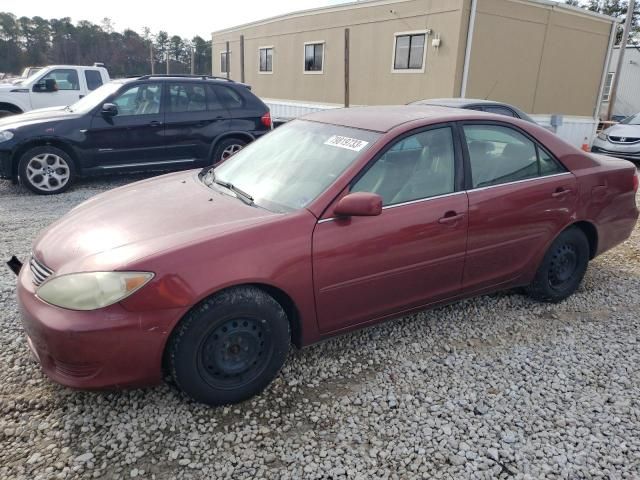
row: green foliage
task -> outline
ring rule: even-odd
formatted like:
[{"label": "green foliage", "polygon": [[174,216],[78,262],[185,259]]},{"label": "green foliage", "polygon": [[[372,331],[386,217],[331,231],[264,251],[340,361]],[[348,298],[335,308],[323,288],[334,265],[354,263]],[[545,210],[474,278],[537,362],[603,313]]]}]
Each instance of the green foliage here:
[{"label": "green foliage", "polygon": [[[584,8],[588,10],[621,19],[622,21],[626,21],[629,3],[628,0],[566,0],[565,3],[569,5]],[[635,43],[640,42],[640,1],[636,1],[636,3],[632,18],[632,26],[630,36],[630,42]],[[619,44],[621,41],[622,33],[621,28],[617,33],[616,43]]]},{"label": "green foliage", "polygon": [[160,73],[165,71],[167,52],[171,60],[170,73],[190,73],[191,47],[194,48],[195,73],[211,73],[211,44],[196,36],[190,41],[177,35],[171,36],[163,30],[153,34],[149,28],[145,28],[141,35],[134,31],[128,29],[123,32],[115,31],[112,20],[106,17],[98,24],[83,20],[73,24],[70,18],[44,19],[38,16],[18,18],[9,12],[0,12],[0,72],[18,74],[27,66],[41,66],[55,64],[91,65],[95,62],[102,62],[108,67],[111,77],[145,74],[151,71],[150,56],[153,49],[155,72]]}]

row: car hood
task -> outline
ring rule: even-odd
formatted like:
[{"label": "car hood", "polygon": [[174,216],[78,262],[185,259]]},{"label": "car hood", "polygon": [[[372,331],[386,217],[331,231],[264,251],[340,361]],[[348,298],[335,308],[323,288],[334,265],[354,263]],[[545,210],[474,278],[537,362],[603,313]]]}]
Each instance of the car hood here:
[{"label": "car hood", "polygon": [[607,131],[604,132],[608,135],[620,137],[627,137],[640,138],[640,125],[617,124],[605,130]]},{"label": "car hood", "polygon": [[253,206],[247,205],[239,199],[209,188],[201,183],[195,170],[165,175],[124,186],[96,196],[81,204],[43,231],[34,244],[33,253],[36,258],[58,274],[96,270],[114,270],[125,268],[127,264],[171,249],[214,238],[218,236],[265,222],[281,215]]},{"label": "car hood", "polygon": [[0,119],[0,130],[16,129],[24,126],[33,125],[39,123],[46,123],[73,118],[77,118],[79,115],[65,110],[65,107],[54,107],[52,108],[47,108],[34,110],[24,113],[10,116]]}]

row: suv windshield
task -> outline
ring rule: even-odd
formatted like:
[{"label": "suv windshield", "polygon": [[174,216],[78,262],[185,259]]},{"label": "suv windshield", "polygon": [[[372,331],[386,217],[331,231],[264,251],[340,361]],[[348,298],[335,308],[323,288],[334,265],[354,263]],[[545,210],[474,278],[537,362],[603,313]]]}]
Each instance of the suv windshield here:
[{"label": "suv windshield", "polygon": [[69,106],[68,109],[73,112],[85,113],[102,103],[111,95],[121,88],[123,83],[112,82],[103,85],[88,94],[77,102]]},{"label": "suv windshield", "polygon": [[620,122],[621,124],[640,125],[640,113],[637,113],[637,114],[630,116],[626,118]]},{"label": "suv windshield", "polygon": [[253,203],[270,210],[280,212],[295,210],[306,206],[335,181],[338,176],[373,144],[381,135],[370,131],[300,120],[295,120],[280,127],[259,140],[249,145],[219,166],[202,176],[202,181],[211,187],[214,182],[230,185],[236,190],[250,196]]}]

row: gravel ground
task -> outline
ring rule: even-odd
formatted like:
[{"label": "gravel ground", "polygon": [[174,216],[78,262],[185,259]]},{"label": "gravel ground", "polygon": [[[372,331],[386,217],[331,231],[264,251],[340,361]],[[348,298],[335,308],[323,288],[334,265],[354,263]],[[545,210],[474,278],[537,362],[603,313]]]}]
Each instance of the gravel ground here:
[{"label": "gravel ground", "polygon": [[[16,311],[13,275],[5,269],[0,274],[0,324],[4,333],[0,338],[0,479],[96,478],[101,479],[137,478],[176,479],[231,478],[237,479],[506,478],[640,478],[640,334],[638,316],[640,304],[640,227],[630,241],[592,262],[580,292],[559,305],[538,304],[514,292],[487,296],[407,317],[292,353],[282,373],[263,395],[238,406],[212,409],[188,401],[170,386],[120,392],[77,392],[50,383],[30,359]],[[36,233],[82,200],[132,179],[104,179],[87,180],[65,194],[46,198],[32,195],[6,182],[0,182],[0,260],[14,253],[26,259]]]}]

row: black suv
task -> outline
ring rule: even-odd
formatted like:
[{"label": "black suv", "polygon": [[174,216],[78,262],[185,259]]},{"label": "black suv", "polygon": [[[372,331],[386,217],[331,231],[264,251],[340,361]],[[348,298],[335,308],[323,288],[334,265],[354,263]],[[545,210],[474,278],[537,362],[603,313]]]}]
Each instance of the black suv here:
[{"label": "black suv", "polygon": [[270,131],[272,126],[268,107],[252,93],[247,85],[222,78],[205,76],[148,75],[120,80],[103,85],[73,105],[63,108],[36,110],[0,120],[0,178],[19,180],[37,194],[53,194],[62,192],[70,186],[76,176],[86,176],[100,173],[153,170],[170,170],[201,167],[224,160],[248,143]]}]

